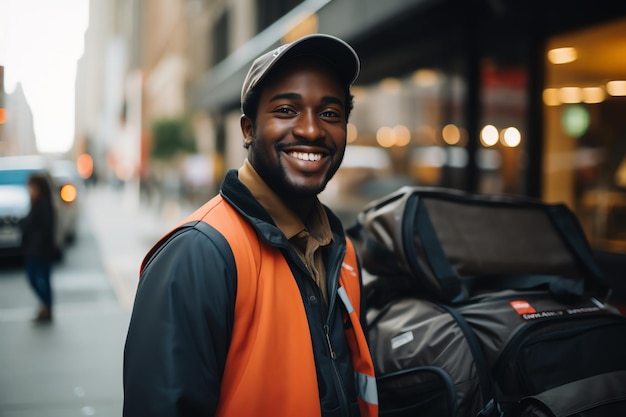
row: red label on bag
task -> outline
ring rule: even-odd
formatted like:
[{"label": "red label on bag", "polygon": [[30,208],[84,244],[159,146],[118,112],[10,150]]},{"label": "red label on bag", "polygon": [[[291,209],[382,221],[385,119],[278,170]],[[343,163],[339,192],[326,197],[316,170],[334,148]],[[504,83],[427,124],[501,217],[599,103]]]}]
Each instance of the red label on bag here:
[{"label": "red label on bag", "polygon": [[510,305],[516,310],[519,315],[526,314],[531,314],[536,313],[536,311],[527,301],[521,300],[510,301]]}]

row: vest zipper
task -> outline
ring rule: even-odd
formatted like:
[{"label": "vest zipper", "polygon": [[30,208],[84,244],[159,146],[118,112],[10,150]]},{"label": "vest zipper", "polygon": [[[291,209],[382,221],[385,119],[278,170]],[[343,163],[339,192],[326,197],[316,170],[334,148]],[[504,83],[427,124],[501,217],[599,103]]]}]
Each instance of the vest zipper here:
[{"label": "vest zipper", "polygon": [[335,360],[337,356],[332,346],[332,343],[330,337],[329,327],[326,323],[324,326],[325,334],[329,350],[330,356],[333,360]]},{"label": "vest zipper", "polygon": [[342,416],[350,416],[350,405],[344,388],[342,382],[343,382],[335,361],[337,357],[336,353],[333,348],[329,322],[333,316],[335,307],[339,277],[341,270],[341,262],[337,260],[343,260],[345,253],[341,253],[334,259],[329,259],[329,265],[333,265],[333,268],[328,268],[327,281],[327,285],[332,279],[332,284],[327,287],[333,289],[329,294],[329,301],[325,319],[324,329],[329,349],[331,360],[331,367],[332,367],[336,383],[336,389],[339,397],[340,407],[342,411]]},{"label": "vest zipper", "polygon": [[[333,371],[333,377],[335,387],[342,412],[341,416],[350,416],[350,407],[349,402],[342,384],[342,379],[340,375],[335,362],[337,355],[333,347],[330,332],[329,320],[333,313],[336,296],[336,290],[329,291],[329,298],[328,303],[320,302],[320,307],[321,319],[323,323],[324,335],[329,351],[330,361],[330,365]],[[305,273],[306,278],[313,287],[321,301],[323,296],[319,287],[312,277],[310,272],[304,263],[297,254],[292,246],[287,246],[290,252],[292,261],[294,260],[299,269]],[[335,267],[328,271],[326,285],[330,288],[336,288],[339,281],[340,268],[341,262],[338,262],[339,267]],[[337,265],[337,259],[328,261],[330,265]],[[335,256],[343,259],[345,252]],[[328,285],[329,279],[333,279],[332,285]],[[337,277],[336,281],[333,277]]]}]

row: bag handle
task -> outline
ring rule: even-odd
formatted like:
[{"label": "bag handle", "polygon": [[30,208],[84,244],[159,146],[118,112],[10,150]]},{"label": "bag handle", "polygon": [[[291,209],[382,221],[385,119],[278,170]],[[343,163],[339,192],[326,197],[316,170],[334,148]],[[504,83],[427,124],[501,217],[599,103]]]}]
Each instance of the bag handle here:
[{"label": "bag handle", "polygon": [[[553,388],[536,395],[527,397],[520,401],[522,411],[535,409],[548,410],[553,416],[560,417],[575,416],[579,413],[606,405],[613,404],[611,411],[617,415],[623,415],[626,410],[626,394],[623,389],[626,382],[626,370],[621,370],[597,375],[572,382]],[[619,403],[621,413],[613,408]],[[522,417],[530,414],[522,412]]]},{"label": "bag handle", "polygon": [[566,300],[573,297],[577,298],[584,294],[584,283],[582,280],[572,279],[558,275],[528,274],[511,274],[509,275],[496,275],[467,277],[463,279],[463,283],[467,288],[470,294],[482,289],[508,289],[525,290],[534,289],[546,285],[552,295],[561,300]]},{"label": "bag handle", "polygon": [[557,204],[548,206],[547,210],[550,219],[568,247],[575,255],[582,265],[590,275],[595,286],[601,286],[600,290],[608,291],[609,286],[605,276],[599,267],[593,255],[588,242],[584,237],[584,232],[579,223],[570,210],[564,204]]},{"label": "bag handle", "polygon": [[[414,195],[407,200],[403,216],[406,222],[402,229],[403,249],[405,254],[415,253],[412,248],[414,244],[413,238],[416,234],[422,237],[421,242],[427,258],[436,278],[440,284],[440,289],[443,296],[447,301],[456,302],[464,301],[467,297],[463,290],[460,279],[443,251],[441,244],[427,211],[419,196]],[[413,271],[420,271],[421,267],[417,264],[418,260],[413,256],[406,256],[406,259]],[[408,215],[411,213],[416,213],[413,215]]]}]

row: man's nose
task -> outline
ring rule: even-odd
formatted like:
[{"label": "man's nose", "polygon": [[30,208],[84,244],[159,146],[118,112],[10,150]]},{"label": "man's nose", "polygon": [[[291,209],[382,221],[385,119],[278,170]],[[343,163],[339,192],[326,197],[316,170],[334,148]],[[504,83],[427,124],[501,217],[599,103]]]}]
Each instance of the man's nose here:
[{"label": "man's nose", "polygon": [[293,131],[294,135],[310,140],[315,140],[319,138],[323,135],[323,130],[320,125],[320,121],[317,115],[314,111],[305,111],[300,113]]}]

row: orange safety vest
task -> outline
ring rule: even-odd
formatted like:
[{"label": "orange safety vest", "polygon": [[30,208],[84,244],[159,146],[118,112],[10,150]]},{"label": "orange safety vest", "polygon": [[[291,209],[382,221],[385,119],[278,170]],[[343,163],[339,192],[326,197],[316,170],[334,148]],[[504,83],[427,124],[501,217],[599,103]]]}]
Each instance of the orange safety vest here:
[{"label": "orange safety vest", "polygon": [[[253,227],[231,205],[218,195],[199,209],[182,223],[201,219],[217,229],[228,241],[234,254],[237,271],[237,291],[235,305],[235,319],[221,387],[220,399],[216,415],[232,417],[262,416],[319,417],[321,413],[316,371],[307,318],[299,289],[287,262],[279,249],[268,245],[262,245]],[[378,413],[377,391],[373,364],[360,320],[360,286],[356,255],[351,242],[347,239],[347,251],[340,274],[338,294],[345,306],[347,313],[344,322],[349,319],[352,325],[345,330],[356,380],[361,417],[376,417]]]}]

